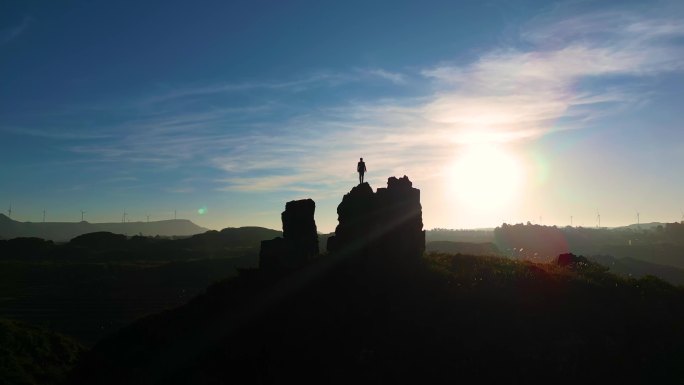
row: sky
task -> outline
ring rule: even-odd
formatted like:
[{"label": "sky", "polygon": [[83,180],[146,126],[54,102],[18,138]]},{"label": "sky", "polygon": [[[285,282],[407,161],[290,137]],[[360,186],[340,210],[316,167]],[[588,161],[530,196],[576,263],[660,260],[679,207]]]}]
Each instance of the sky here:
[{"label": "sky", "polygon": [[616,226],[654,221],[672,222],[684,219],[684,108],[684,2],[678,1],[294,1],[5,1],[0,5],[0,207],[20,221],[53,221],[81,221],[81,210],[88,222],[118,222],[125,211],[130,221],[184,218],[211,229],[252,225],[280,229],[280,214],[288,200],[314,198],[318,231],[332,232],[337,223],[336,208],[344,194],[357,184],[356,163],[363,156],[367,166],[366,180],[375,188],[386,186],[387,177],[407,175],[421,192],[424,228],[481,228],[528,221],[548,225],[597,226]]}]

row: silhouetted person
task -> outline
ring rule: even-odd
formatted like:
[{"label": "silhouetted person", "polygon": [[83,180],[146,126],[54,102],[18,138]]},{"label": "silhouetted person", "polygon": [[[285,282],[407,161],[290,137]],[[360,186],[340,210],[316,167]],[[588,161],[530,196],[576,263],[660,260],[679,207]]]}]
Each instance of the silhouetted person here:
[{"label": "silhouetted person", "polygon": [[357,165],[357,170],[359,174],[359,179],[361,185],[363,182],[364,174],[366,171],[366,166],[364,160],[363,162],[363,158],[360,158],[360,160]]}]

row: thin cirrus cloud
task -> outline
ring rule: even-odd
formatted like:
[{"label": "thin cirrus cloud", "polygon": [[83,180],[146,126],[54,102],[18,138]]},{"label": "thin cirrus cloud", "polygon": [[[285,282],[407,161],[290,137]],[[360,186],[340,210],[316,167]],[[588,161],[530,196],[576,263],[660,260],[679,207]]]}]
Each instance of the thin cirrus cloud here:
[{"label": "thin cirrus cloud", "polygon": [[388,81],[395,84],[404,84],[406,80],[405,76],[397,72],[393,72],[382,69],[358,69],[354,72],[346,73],[321,71],[302,77],[287,81],[261,81],[204,85],[189,87],[171,88],[143,101],[144,104],[153,104],[187,98],[210,96],[219,94],[247,92],[261,90],[272,92],[282,91],[287,92],[301,92],[308,91],[314,88],[330,87],[357,82],[369,79]]},{"label": "thin cirrus cloud", "polygon": [[266,178],[235,177],[219,180],[217,181],[226,185],[216,189],[220,191],[262,192],[274,191],[275,190],[297,192],[313,192],[318,190],[303,185],[307,182],[310,182],[312,176],[301,173],[294,175],[272,175]]},{"label": "thin cirrus cloud", "polygon": [[333,85],[343,83],[349,81],[349,77],[343,74],[335,73],[328,73],[320,72],[309,76],[289,81],[226,83],[191,87],[171,88],[159,94],[142,101],[142,104],[154,104],[181,99],[208,96],[219,94],[245,92],[260,90],[274,91],[281,90],[292,92],[304,91],[313,87],[318,87],[326,85]]},{"label": "thin cirrus cloud", "polygon": [[175,187],[171,188],[167,188],[165,191],[176,194],[186,194],[195,192],[197,190],[193,187]]},{"label": "thin cirrus cloud", "polygon": [[385,80],[395,84],[400,85],[406,84],[407,80],[406,75],[398,72],[389,71],[384,69],[378,68],[372,69],[361,69],[357,71],[372,78],[373,77]]},{"label": "thin cirrus cloud", "polygon": [[[310,126],[318,126],[328,134],[319,139],[300,144],[318,155],[327,168],[317,170],[322,179],[342,171],[335,164],[345,165],[358,154],[375,154],[374,161],[383,172],[406,168],[407,163],[418,175],[429,176],[434,164],[442,164],[451,157],[455,146],[476,142],[508,142],[538,137],[557,130],[581,128],[589,121],[642,101],[644,91],[632,92],[644,78],[684,69],[684,52],[678,40],[684,37],[684,25],[676,22],[678,15],[640,16],[635,13],[603,12],[562,20],[554,18],[536,22],[522,32],[521,38],[528,48],[505,47],[496,49],[465,65],[444,64],[423,70],[420,74],[432,85],[433,93],[419,98],[350,105],[322,113],[306,122]],[[622,77],[620,82],[610,83],[614,77]],[[335,143],[335,150],[325,145],[330,142]],[[255,182],[267,176],[254,176]],[[380,145],[384,151],[375,150]]]},{"label": "thin cirrus cloud", "polygon": [[27,31],[33,21],[33,18],[27,16],[22,19],[22,21],[16,25],[0,30],[0,46],[7,44],[14,40]]},{"label": "thin cirrus cloud", "polygon": [[112,135],[101,132],[82,132],[65,130],[60,128],[52,129],[40,129],[24,127],[0,127],[0,132],[33,137],[68,141],[79,140],[88,140],[107,139],[112,137]]},{"label": "thin cirrus cloud", "polygon": [[[500,49],[481,57],[477,62],[465,67],[444,65],[423,71],[424,75],[445,86],[430,103],[423,106],[425,115],[433,122],[451,124],[459,135],[468,140],[475,130],[487,133],[492,140],[543,135],[551,130],[577,127],[571,124],[563,126],[553,124],[558,118],[569,118],[585,121],[597,113],[605,113],[611,103],[618,104],[635,101],[637,96],[630,93],[625,83],[608,88],[592,87],[581,90],[576,89],[581,81],[603,79],[613,76],[627,76],[636,79],[642,76],[683,70],[684,51],[673,40],[684,36],[684,27],[676,27],[668,20],[642,20],[624,16],[620,24],[614,14],[590,15],[587,19],[578,18],[545,26],[523,34],[524,38],[535,44],[537,48],[532,50]],[[592,111],[591,106],[600,107]]]},{"label": "thin cirrus cloud", "polygon": [[[437,175],[433,165],[448,162],[456,147],[476,142],[509,142],[532,139],[558,130],[583,128],[587,122],[630,105],[638,105],[648,93],[639,88],[650,77],[684,69],[684,52],[681,42],[684,32],[678,13],[648,14],[605,11],[564,18],[553,14],[537,18],[521,29],[519,44],[496,48],[467,63],[441,63],[411,74],[411,85],[420,79],[429,91],[412,97],[349,101],[335,105],[316,106],[305,112],[279,119],[278,113],[289,109],[287,94],[263,105],[234,108],[216,108],[190,113],[170,111],[123,124],[113,130],[119,133],[119,141],[73,146],[72,151],[107,159],[158,163],[170,167],[187,162],[217,170],[216,189],[223,191],[311,191],[323,193],[333,187],[340,176],[354,176],[353,161],[362,155],[372,160],[373,175],[418,175],[418,180]],[[145,101],[143,105],[152,110],[165,103],[230,92],[249,92],[259,88],[271,91],[305,92],[322,87],[335,87],[371,77],[407,87],[409,75],[375,68],[354,70],[348,74],[319,73],[294,81],[194,87],[172,90]]]}]

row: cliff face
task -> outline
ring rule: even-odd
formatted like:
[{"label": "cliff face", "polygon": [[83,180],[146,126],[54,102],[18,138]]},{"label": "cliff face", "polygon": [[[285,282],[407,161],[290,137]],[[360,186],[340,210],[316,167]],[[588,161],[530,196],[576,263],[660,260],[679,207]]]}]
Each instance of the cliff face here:
[{"label": "cliff face", "polygon": [[425,233],[422,220],[422,207],[420,203],[420,190],[413,188],[411,182],[407,176],[400,178],[392,177],[388,179],[388,188],[378,188],[376,195],[378,204],[378,219],[381,239],[380,246],[387,255],[409,256],[414,257],[422,255],[425,250]]},{"label": "cliff face", "polygon": [[368,183],[363,183],[354,187],[349,193],[345,194],[342,201],[338,206],[337,210],[339,223],[335,231],[335,235],[329,238],[327,244],[327,250],[330,252],[338,252],[346,250],[368,254],[372,238],[376,231],[376,223],[375,219],[376,213],[376,204],[375,195],[372,189]]},{"label": "cliff face", "polygon": [[315,202],[310,199],[287,202],[285,211],[281,215],[283,226],[283,236],[261,242],[261,248],[259,256],[259,269],[271,269],[292,268],[300,266],[319,253],[317,229],[314,218]]},{"label": "cliff face", "polygon": [[380,252],[385,255],[395,255],[401,257],[415,257],[421,255],[425,249],[425,233],[422,229],[422,208],[420,202],[420,190],[413,188],[411,182],[407,176],[400,178],[393,177],[389,178],[387,188],[379,188],[375,194],[367,183],[358,185],[345,195],[337,210],[339,223],[333,236],[329,238],[327,246],[329,252],[337,252],[352,253],[366,256]]},{"label": "cliff face", "polygon": [[309,198],[305,200],[300,200],[287,202],[285,211],[281,214],[281,218],[283,226],[283,236],[285,240],[290,240],[294,248],[301,257],[306,259],[318,255],[319,251],[317,229],[314,217],[315,209],[315,202]]}]

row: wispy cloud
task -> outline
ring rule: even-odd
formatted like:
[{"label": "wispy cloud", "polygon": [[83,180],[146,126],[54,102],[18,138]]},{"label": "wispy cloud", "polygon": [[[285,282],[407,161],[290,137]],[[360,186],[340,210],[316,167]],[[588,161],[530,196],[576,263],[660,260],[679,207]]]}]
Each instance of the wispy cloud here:
[{"label": "wispy cloud", "polygon": [[[435,175],[434,165],[448,163],[458,145],[482,141],[509,142],[538,137],[553,131],[585,127],[589,121],[618,110],[626,105],[638,105],[648,93],[631,91],[645,78],[684,69],[684,53],[681,40],[684,35],[684,25],[678,22],[680,14],[641,15],[637,12],[616,14],[611,11],[589,13],[565,19],[549,18],[542,22],[539,18],[523,30],[521,46],[499,47],[466,64],[443,64],[424,69],[419,73],[432,84],[433,93],[410,99],[377,101],[372,103],[352,104],[320,111],[315,116],[289,123],[301,128],[316,127],[326,134],[289,141],[279,138],[292,154],[282,154],[268,150],[259,151],[259,165],[267,169],[285,158],[296,164],[308,181],[352,172],[349,160],[365,155],[373,160],[374,171],[382,175],[401,174],[409,170],[420,179]],[[266,183],[270,189],[303,182],[296,177],[270,179],[266,174],[251,177],[254,188]],[[240,189],[250,189],[250,184],[241,179]],[[322,163],[323,167],[310,167],[311,162]],[[621,82],[612,82],[619,76]]]},{"label": "wispy cloud", "polygon": [[350,74],[330,72],[318,72],[307,76],[285,81],[264,81],[229,83],[223,83],[206,85],[170,87],[143,101],[146,104],[158,103],[177,100],[187,98],[209,96],[218,94],[237,93],[258,90],[274,91],[297,92],[301,92],[313,88],[329,86],[334,86],[357,80]]},{"label": "wispy cloud", "polygon": [[312,182],[311,175],[300,173],[294,175],[270,175],[267,177],[257,178],[248,176],[227,178],[217,181],[225,185],[216,189],[219,191],[231,191],[254,192],[284,191],[305,192],[309,193],[317,190],[316,188],[306,187],[305,184]]},{"label": "wispy cloud", "polygon": [[423,71],[425,76],[434,80],[441,88],[432,101],[424,106],[425,116],[433,122],[449,124],[466,139],[485,134],[505,140],[517,137],[537,136],[553,130],[574,127],[568,124],[562,126],[554,123],[557,119],[567,118],[585,121],[598,111],[586,107],[600,105],[600,113],[604,113],[609,104],[620,104],[634,101],[638,98],[623,85],[612,84],[608,87],[594,84],[583,87],[580,83],[595,80],[608,80],[615,76],[644,77],[684,69],[684,53],[681,44],[676,44],[676,39],[684,36],[684,26],[676,26],[671,19],[646,20],[624,16],[620,17],[609,12],[604,14],[594,14],[540,25],[523,35],[535,48],[524,50],[510,48],[498,49],[483,56],[476,62],[466,66],[442,65]]},{"label": "wispy cloud", "polygon": [[477,141],[512,142],[534,138],[559,130],[584,127],[590,121],[627,105],[639,105],[648,94],[639,89],[642,80],[684,69],[684,26],[680,22],[682,13],[645,14],[607,11],[563,17],[555,13],[539,17],[523,28],[517,44],[493,49],[468,62],[438,64],[410,74],[411,84],[422,79],[421,93],[409,98],[391,98],[347,102],[336,105],[315,106],[293,115],[284,113],[289,107],[289,94],[281,97],[275,102],[245,107],[209,107],[190,113],[172,108],[156,110],[149,106],[221,93],[257,90],[300,92],[352,82],[369,77],[404,85],[408,83],[408,75],[381,69],[356,70],[347,75],[322,72],[294,81],[227,84],[172,89],[149,98],[147,108],[154,111],[107,129],[117,133],[117,139],[70,146],[71,151],[116,162],[146,162],[165,167],[192,164],[217,169],[216,189],[224,191],[289,191],[320,195],[339,188],[340,178],[355,178],[354,161],[360,157],[370,158],[370,177],[409,174],[415,179],[424,180],[438,174],[435,166],[449,161],[459,146]]},{"label": "wispy cloud", "polygon": [[60,128],[48,129],[40,129],[24,127],[0,127],[0,132],[4,132],[10,134],[28,136],[42,138],[73,141],[74,140],[84,140],[105,139],[113,137],[111,133],[99,132],[93,132],[71,131]]},{"label": "wispy cloud", "polygon": [[407,80],[406,75],[398,72],[394,72],[379,68],[359,69],[347,72],[318,71],[308,75],[284,81],[259,81],[188,86],[186,85],[175,87],[168,86],[161,90],[157,94],[143,100],[142,104],[150,104],[181,100],[182,99],[210,96],[221,94],[231,94],[255,91],[282,92],[297,93],[325,87],[329,88],[366,81],[370,78],[377,79],[395,84],[405,84]]},{"label": "wispy cloud", "polygon": [[135,182],[139,181],[139,178],[132,176],[114,176],[103,180],[99,182],[104,183],[115,183],[130,182],[134,181]]},{"label": "wispy cloud", "polygon": [[196,189],[192,187],[175,187],[173,188],[169,188],[164,191],[166,191],[171,193],[182,194],[186,194],[191,193],[196,191]]},{"label": "wispy cloud", "polygon": [[373,69],[366,69],[358,70],[361,74],[385,80],[398,85],[404,85],[407,81],[406,75],[396,72],[392,72],[384,69],[378,68]]},{"label": "wispy cloud", "polygon": [[0,45],[4,45],[15,39],[25,32],[30,26],[34,19],[28,16],[23,18],[21,22],[13,26],[0,30]]}]

